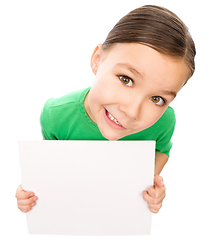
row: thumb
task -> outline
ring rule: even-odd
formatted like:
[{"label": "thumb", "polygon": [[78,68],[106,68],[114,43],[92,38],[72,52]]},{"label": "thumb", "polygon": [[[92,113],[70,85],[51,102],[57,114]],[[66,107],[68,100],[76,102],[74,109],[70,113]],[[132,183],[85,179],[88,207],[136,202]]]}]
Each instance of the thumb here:
[{"label": "thumb", "polygon": [[158,185],[160,187],[164,187],[165,186],[163,180],[163,178],[161,176],[157,175],[154,177],[154,185]]},{"label": "thumb", "polygon": [[22,184],[20,184],[17,189],[16,192],[15,197],[19,199],[24,199],[34,196],[34,193],[30,191],[26,191],[22,188]]}]

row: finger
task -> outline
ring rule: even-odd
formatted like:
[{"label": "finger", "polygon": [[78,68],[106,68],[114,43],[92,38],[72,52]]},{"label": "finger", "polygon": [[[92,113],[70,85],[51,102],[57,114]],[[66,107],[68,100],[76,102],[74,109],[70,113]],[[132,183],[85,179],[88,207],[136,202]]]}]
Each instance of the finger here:
[{"label": "finger", "polygon": [[151,188],[148,190],[149,195],[152,197],[157,199],[162,197],[162,195],[165,195],[165,187],[160,187],[156,185],[156,186],[149,187]]},{"label": "finger", "polygon": [[23,191],[22,186],[22,184],[20,184],[17,189],[16,192],[15,197],[17,198],[18,193],[22,191]]},{"label": "finger", "polygon": [[156,185],[160,187],[164,187],[164,185],[163,178],[161,176],[157,175],[154,177],[154,186],[156,186]]},{"label": "finger", "polygon": [[28,199],[29,197],[33,197],[34,195],[34,193],[30,191],[27,191],[23,190],[22,185],[20,184],[16,192],[15,198],[16,197],[18,199]]},{"label": "finger", "polygon": [[29,198],[34,196],[34,193],[30,192],[21,191],[23,192],[19,192],[16,197],[18,200],[25,199],[29,199]]},{"label": "finger", "polygon": [[157,205],[158,204],[163,201],[164,197],[165,199],[165,194],[164,194],[159,198],[154,198],[151,196],[150,195],[147,191],[144,191],[143,194],[143,199],[149,204]]},{"label": "finger", "polygon": [[23,205],[19,206],[18,204],[18,208],[22,211],[25,210],[26,211],[31,210],[33,206],[34,207],[36,204],[36,203],[32,205],[34,206],[30,205]]},{"label": "finger", "polygon": [[16,193],[19,192],[23,190],[22,188],[22,184],[20,184],[17,189],[16,192]]},{"label": "finger", "polygon": [[157,213],[160,211],[160,208],[158,209],[150,207],[149,208],[149,209],[151,212],[156,214]]},{"label": "finger", "polygon": [[[31,210],[32,208],[33,207],[37,204],[36,201],[34,201],[30,204],[28,204],[18,205],[18,208],[23,212],[27,212]],[[24,201],[23,199],[22,201]]]},{"label": "finger", "polygon": [[18,205],[21,206],[30,205],[34,203],[34,201],[35,203],[38,198],[35,196],[36,197],[32,197],[28,199],[21,200],[17,200]]},{"label": "finger", "polygon": [[154,204],[154,200],[156,200],[152,197],[151,197],[147,191],[144,191],[143,194],[143,199],[149,204],[150,203]]},{"label": "finger", "polygon": [[26,213],[30,211],[32,209],[27,209],[29,210],[20,210],[25,213]]},{"label": "finger", "polygon": [[159,212],[153,209],[149,208],[152,213],[157,214]]},{"label": "finger", "polygon": [[162,206],[162,201],[161,203],[154,205],[156,204],[148,204],[148,205],[150,209],[151,211],[151,209],[158,212]]},{"label": "finger", "polygon": [[155,205],[151,205],[150,203],[150,206],[148,205],[151,212],[156,214],[156,212],[157,214],[162,206],[162,204]]},{"label": "finger", "polygon": [[[29,205],[24,205],[26,206],[18,206],[19,210],[21,210],[21,211],[26,213],[27,212],[31,210],[33,206]],[[34,204],[34,206],[35,206],[35,205]]]},{"label": "finger", "polygon": [[144,193],[144,196],[143,197],[145,201],[146,201],[149,208],[152,213],[158,213],[158,212],[162,206],[162,201],[159,199],[160,200],[156,199],[155,199],[150,196],[149,195],[148,193]]}]

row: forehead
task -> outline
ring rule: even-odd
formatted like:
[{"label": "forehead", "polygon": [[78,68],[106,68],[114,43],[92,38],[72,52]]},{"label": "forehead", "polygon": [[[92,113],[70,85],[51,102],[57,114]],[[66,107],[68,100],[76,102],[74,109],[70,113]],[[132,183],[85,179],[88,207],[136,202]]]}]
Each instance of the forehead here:
[{"label": "forehead", "polygon": [[108,52],[104,54],[104,60],[109,68],[113,68],[117,67],[129,69],[134,75],[140,74],[142,78],[150,80],[166,85],[166,83],[175,88],[176,86],[176,91],[179,91],[189,77],[189,68],[185,62],[182,58],[176,58],[160,53],[152,48],[141,44],[135,43],[120,43],[114,45]]}]

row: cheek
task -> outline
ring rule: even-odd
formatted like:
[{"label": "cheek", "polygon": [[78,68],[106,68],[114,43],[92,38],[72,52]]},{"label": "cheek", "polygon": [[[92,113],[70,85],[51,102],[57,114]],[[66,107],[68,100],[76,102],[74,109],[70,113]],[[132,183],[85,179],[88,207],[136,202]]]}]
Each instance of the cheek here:
[{"label": "cheek", "polygon": [[150,127],[154,124],[160,119],[164,112],[165,112],[166,108],[162,107],[154,106],[155,105],[144,108],[142,112],[141,113],[139,120],[143,126],[141,126],[145,129]]},{"label": "cheek", "polygon": [[97,101],[97,103],[105,103],[110,101],[114,99],[116,96],[118,92],[118,88],[117,81],[111,76],[106,75],[108,76],[104,77],[97,77],[91,89],[92,93],[92,100]]},{"label": "cheek", "polygon": [[94,84],[91,89],[89,96],[89,106],[93,114],[94,114],[100,110],[104,104],[108,101],[108,97],[109,97],[107,92],[105,88],[101,87],[103,86],[99,84]]}]

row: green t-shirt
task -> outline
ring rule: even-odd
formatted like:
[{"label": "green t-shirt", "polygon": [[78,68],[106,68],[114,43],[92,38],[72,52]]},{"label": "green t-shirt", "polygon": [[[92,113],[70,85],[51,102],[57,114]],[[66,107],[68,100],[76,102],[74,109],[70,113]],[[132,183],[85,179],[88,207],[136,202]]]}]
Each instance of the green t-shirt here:
[{"label": "green t-shirt", "polygon": [[[40,120],[43,138],[45,140],[107,140],[101,133],[97,125],[90,119],[85,110],[84,105],[84,100],[87,94],[91,87],[70,93],[62,97],[58,98],[51,98],[47,100],[41,113]],[[152,140],[156,141],[156,152],[160,152],[165,154],[169,157],[169,153],[172,146],[171,138],[175,127],[175,114],[173,109],[169,106],[159,120],[155,124],[148,128],[142,131],[124,137],[118,140]]]}]

